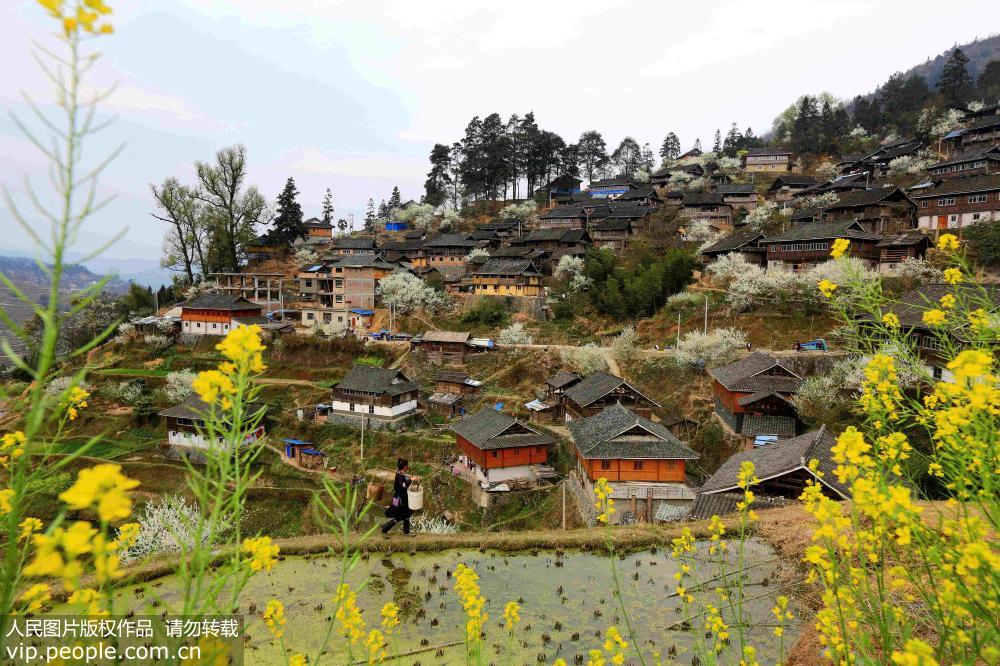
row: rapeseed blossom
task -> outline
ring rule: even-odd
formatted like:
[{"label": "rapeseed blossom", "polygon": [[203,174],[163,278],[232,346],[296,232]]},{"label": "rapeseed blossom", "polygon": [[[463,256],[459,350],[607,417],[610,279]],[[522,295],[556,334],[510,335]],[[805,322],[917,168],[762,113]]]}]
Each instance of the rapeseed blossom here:
[{"label": "rapeseed blossom", "polygon": [[898,329],[900,326],[900,321],[897,315],[891,312],[883,314],[881,321],[886,326],[891,329]]},{"label": "rapeseed blossom", "polygon": [[516,626],[520,621],[520,617],[519,613],[520,607],[515,601],[510,601],[505,605],[504,610],[505,627],[507,632],[512,632]]},{"label": "rapeseed blossom", "polygon": [[946,313],[939,309],[928,309],[923,312],[922,317],[923,322],[931,326],[938,326],[945,322],[946,318]]},{"label": "rapeseed blossom", "polygon": [[484,612],[485,598],[481,596],[478,581],[478,576],[472,568],[468,567],[463,563],[459,563],[455,572],[455,587],[461,601],[467,617],[466,624],[466,642],[471,643],[479,642],[483,627],[489,616]]},{"label": "rapeseed blossom", "polygon": [[222,409],[229,409],[232,403],[230,397],[236,393],[236,386],[231,377],[217,370],[209,370],[200,372],[192,383],[192,388],[202,401],[210,405],[215,404],[221,400]]},{"label": "rapeseed blossom", "polygon": [[23,541],[30,538],[34,533],[39,531],[42,529],[43,525],[40,519],[33,517],[25,517],[19,525],[20,531],[18,538],[18,541]]},{"label": "rapeseed blossom", "polygon": [[287,622],[285,615],[285,609],[283,604],[280,600],[274,599],[270,599],[262,615],[262,620],[272,635],[276,638],[280,638],[284,633],[284,627]]},{"label": "rapeseed blossom", "polygon": [[818,288],[825,298],[832,298],[834,292],[838,289],[838,285],[829,280],[824,278],[818,284]]},{"label": "rapeseed blossom", "polygon": [[248,565],[253,572],[258,572],[262,570],[270,571],[276,563],[280,550],[279,546],[273,544],[271,538],[267,536],[248,538],[242,542],[241,551],[249,556]]},{"label": "rapeseed blossom", "polygon": [[614,508],[615,502],[611,497],[612,489],[606,478],[600,477],[595,485],[594,493],[597,498],[594,507],[599,510],[597,518],[601,523],[608,524],[616,510]]},{"label": "rapeseed blossom", "polygon": [[836,259],[844,255],[848,250],[851,242],[845,238],[838,238],[833,243],[830,256]]},{"label": "rapeseed blossom", "polygon": [[943,234],[938,238],[937,245],[938,249],[949,252],[959,249],[959,242],[956,236],[952,234]]},{"label": "rapeseed blossom", "polygon": [[38,0],[38,4],[48,11],[49,15],[59,21],[66,36],[71,37],[82,31],[91,35],[108,34],[113,33],[113,28],[110,23],[101,19],[112,13],[112,9],[101,0],[85,0],[67,3],[63,0]]},{"label": "rapeseed blossom", "polygon": [[39,583],[33,585],[28,588],[18,597],[18,601],[24,604],[23,612],[28,613],[35,613],[41,610],[47,602],[51,600],[51,587],[47,584]]},{"label": "rapeseed blossom", "polygon": [[24,454],[24,449],[26,442],[25,435],[20,431],[16,431],[11,433],[7,433],[0,437],[0,470],[4,470],[8,468],[10,461],[16,459]]},{"label": "rapeseed blossom", "polygon": [[356,594],[347,583],[342,583],[337,589],[334,599],[337,608],[335,618],[339,624],[341,633],[352,644],[358,644],[365,638],[365,624],[357,604]]},{"label": "rapeseed blossom", "polygon": [[399,625],[398,615],[400,610],[398,605],[393,602],[388,602],[381,608],[381,625],[386,636],[390,635],[393,629]]},{"label": "rapeseed blossom", "polygon": [[67,490],[60,494],[59,498],[72,510],[95,508],[101,521],[109,522],[130,517],[132,510],[132,502],[128,492],[140,485],[139,481],[126,477],[121,471],[121,466],[113,463],[105,463],[81,470],[75,483]]},{"label": "rapeseed blossom", "polygon": [[943,270],[943,278],[946,283],[953,285],[958,285],[964,281],[964,275],[961,269],[953,267]]},{"label": "rapeseed blossom", "polygon": [[68,392],[64,399],[63,404],[67,415],[70,420],[75,420],[79,414],[79,410],[88,407],[88,399],[91,394],[80,386],[73,386]]}]

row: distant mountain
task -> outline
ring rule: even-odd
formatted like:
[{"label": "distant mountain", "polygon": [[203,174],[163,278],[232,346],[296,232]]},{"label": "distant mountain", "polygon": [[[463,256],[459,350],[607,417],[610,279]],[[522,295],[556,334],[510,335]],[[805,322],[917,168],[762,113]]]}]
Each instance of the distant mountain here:
[{"label": "distant mountain", "polygon": [[1000,59],[1000,34],[999,34],[965,44],[956,45],[933,58],[904,72],[907,77],[912,74],[917,74],[923,77],[931,89],[936,89],[944,65],[954,48],[958,46],[969,59],[968,70],[975,81],[987,63],[993,60]]}]

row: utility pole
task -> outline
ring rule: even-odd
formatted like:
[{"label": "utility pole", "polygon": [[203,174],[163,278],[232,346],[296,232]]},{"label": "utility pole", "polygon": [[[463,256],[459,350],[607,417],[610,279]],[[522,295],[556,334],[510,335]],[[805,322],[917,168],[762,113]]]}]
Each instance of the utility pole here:
[{"label": "utility pole", "polygon": [[682,313],[678,312],[678,320],[676,334],[676,339],[675,348],[679,348],[680,337],[681,333],[681,314]]},{"label": "utility pole", "polygon": [[562,529],[566,531],[566,479],[564,479],[562,483]]},{"label": "utility pole", "polygon": [[708,296],[706,292],[705,300],[704,321],[704,333],[707,334],[708,316]]},{"label": "utility pole", "polygon": [[361,419],[361,430],[360,453],[360,459],[363,464],[364,458],[364,439],[365,421],[365,417],[362,412]]}]

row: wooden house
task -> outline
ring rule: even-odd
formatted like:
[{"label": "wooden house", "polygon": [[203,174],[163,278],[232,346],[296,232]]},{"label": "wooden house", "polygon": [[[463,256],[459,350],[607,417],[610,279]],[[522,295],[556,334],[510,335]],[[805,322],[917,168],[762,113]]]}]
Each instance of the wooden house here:
[{"label": "wooden house", "polygon": [[344,236],[333,239],[330,244],[327,256],[334,258],[339,258],[344,256],[365,255],[371,255],[376,254],[378,247],[374,237],[356,236]]},{"label": "wooden house", "polygon": [[866,232],[858,222],[852,220],[837,222],[810,222],[793,226],[787,232],[760,241],[767,249],[767,270],[772,271],[804,271],[831,260],[830,251],[834,241],[842,237],[850,241],[849,255],[860,259],[871,268],[877,267],[880,257],[880,251],[876,244],[882,239],[879,235]]},{"label": "wooden house", "polygon": [[653,172],[650,177],[650,184],[659,190],[663,190],[671,186],[671,178],[678,174],[684,174],[691,179],[701,178],[705,175],[705,171],[701,164],[696,162],[688,163],[683,163],[679,162],[659,169]]},{"label": "wooden house", "polygon": [[784,173],[778,176],[771,184],[768,189],[767,194],[768,198],[780,203],[789,201],[793,199],[795,195],[810,187],[817,185],[818,181],[817,177],[800,174]]},{"label": "wooden house", "polygon": [[530,260],[505,259],[495,259],[491,258],[472,275],[473,293],[480,296],[536,297],[543,294],[541,273]]},{"label": "wooden house", "polygon": [[712,192],[686,192],[682,200],[680,213],[690,220],[707,220],[714,228],[721,229],[732,226],[732,207],[724,202],[723,195]]},{"label": "wooden house", "polygon": [[1000,174],[993,174],[945,180],[930,188],[910,192],[911,196],[917,203],[917,220],[919,228],[931,232],[935,235],[945,231],[960,229],[982,220],[1000,220]]},{"label": "wooden house", "polygon": [[794,162],[792,151],[781,148],[756,148],[749,151],[744,158],[744,171],[749,172],[787,172],[793,170]]},{"label": "wooden house", "polygon": [[629,191],[613,199],[618,203],[629,202],[633,202],[639,205],[648,207],[655,208],[663,203],[661,198],[656,188],[650,185],[645,185]]},{"label": "wooden house", "polygon": [[538,228],[580,229],[585,230],[589,228],[593,216],[595,220],[603,218],[594,215],[595,211],[599,213],[605,209],[593,203],[575,202],[566,204],[561,204],[539,215]]},{"label": "wooden house", "polygon": [[964,127],[949,133],[943,137],[942,147],[948,156],[954,156],[974,150],[983,149],[1000,144],[1000,114],[996,105],[992,105],[969,119]]},{"label": "wooden house", "polygon": [[557,441],[553,437],[536,429],[525,423],[484,405],[479,411],[463,418],[450,426],[455,435],[456,444],[463,457],[460,462],[473,479],[482,484],[494,484],[536,480],[536,466],[547,466],[549,449]]},{"label": "wooden house", "polygon": [[579,475],[592,499],[594,486],[599,479],[605,478],[611,487],[611,496],[618,506],[611,519],[618,522],[629,512],[636,521],[652,522],[661,504],[689,504],[695,497],[686,482],[686,462],[698,459],[698,454],[683,443],[667,427],[636,414],[620,404],[615,403],[590,416],[569,422],[568,428],[572,437]]},{"label": "wooden house", "polygon": [[323,242],[332,240],[334,226],[317,218],[313,217],[305,221],[306,232],[304,240],[308,242]]},{"label": "wooden house", "polygon": [[872,179],[885,178],[889,173],[889,165],[891,161],[897,158],[916,154],[924,147],[923,143],[916,139],[901,139],[881,146],[876,150],[854,161],[841,163],[838,167],[840,175],[861,174],[869,174]]},{"label": "wooden house", "polygon": [[332,388],[332,399],[326,412],[344,416],[355,416],[384,421],[394,421],[408,417],[415,413],[418,407],[419,383],[409,380],[400,369],[382,368],[364,365],[356,365]]},{"label": "wooden house", "polygon": [[452,418],[464,412],[466,397],[475,395],[481,392],[482,382],[472,378],[467,372],[446,370],[438,372],[434,377],[434,390],[427,400],[429,410],[447,417]]},{"label": "wooden house", "polygon": [[435,330],[429,330],[420,336],[413,339],[411,343],[414,347],[427,355],[429,362],[435,365],[463,365],[466,353],[471,352],[470,343],[471,333]]},{"label": "wooden house", "polygon": [[431,268],[438,268],[449,266],[465,265],[469,253],[479,245],[470,234],[450,233],[436,236],[425,241],[423,245],[424,257],[427,266]]},{"label": "wooden house", "polygon": [[[737,484],[741,466],[746,462],[753,462],[755,474],[762,481],[753,487],[753,491],[767,504],[766,498],[799,499],[807,484],[818,484],[825,496],[841,501],[850,497],[850,489],[839,482],[835,470],[837,466],[833,459],[832,451],[837,439],[824,428],[798,436],[733,455],[698,489],[698,495],[691,512],[691,518],[702,518],[706,512],[701,507],[706,504],[714,504],[711,513],[722,515],[737,511],[737,503],[743,499],[743,491]],[[814,459],[818,464],[815,470],[809,467]],[[719,498],[729,499],[720,504]]]},{"label": "wooden house", "polygon": [[582,180],[568,174],[564,174],[557,177],[545,184],[535,190],[536,200],[544,201],[543,205],[548,208],[556,204],[557,200],[579,194],[581,191]]},{"label": "wooden house", "polygon": [[614,177],[596,180],[588,183],[587,193],[594,198],[603,198],[616,197],[634,189],[638,189],[638,185],[625,175],[620,175]]},{"label": "wooden house", "polygon": [[603,371],[597,371],[581,379],[565,389],[563,393],[563,403],[565,410],[565,418],[567,422],[576,419],[594,415],[613,404],[622,404],[628,409],[646,418],[651,417],[653,409],[660,406],[657,402],[645,396],[637,389],[623,379]]},{"label": "wooden house", "polygon": [[281,453],[281,457],[283,461],[301,468],[311,470],[320,470],[326,468],[326,456],[311,443],[292,438],[285,438],[282,440],[283,446]]},{"label": "wooden house", "polygon": [[797,413],[793,400],[803,378],[786,365],[768,355],[756,352],[740,360],[723,366],[709,369],[708,373],[712,379],[716,413],[737,433],[742,435],[749,444],[759,435],[777,435],[779,439],[794,436],[798,425]]},{"label": "wooden house", "polygon": [[915,204],[899,187],[893,185],[871,189],[847,192],[840,194],[838,201],[824,208],[822,217],[829,220],[853,220],[858,222],[865,231],[876,234],[897,233],[914,227],[914,218]]},{"label": "wooden house", "polygon": [[750,211],[756,208],[758,200],[758,196],[753,183],[729,183],[715,185],[711,189],[718,194],[722,195],[722,201],[734,210],[743,210]]},{"label": "wooden house", "polygon": [[738,230],[724,237],[701,251],[707,262],[712,262],[723,256],[735,253],[742,255],[749,262],[761,266],[766,266],[767,247],[763,244],[765,238],[763,232],[750,230]]},{"label": "wooden house", "polygon": [[629,240],[634,233],[632,218],[615,218],[609,217],[593,227],[592,234],[595,247],[610,250],[616,253],[620,254],[627,248]]},{"label": "wooden house", "polygon": [[[164,417],[167,434],[166,446],[185,451],[193,451],[230,446],[222,436],[216,436],[214,442],[207,431],[205,422],[211,410],[210,406],[193,393],[182,402],[159,412],[159,416]],[[252,444],[266,436],[265,425],[261,417],[264,406],[258,403],[249,403],[244,410],[244,426],[246,430],[244,445]]]},{"label": "wooden house", "polygon": [[892,271],[898,264],[909,259],[923,259],[930,244],[928,236],[922,231],[917,230],[884,236],[876,245],[879,251],[879,270],[885,272]]},{"label": "wooden house", "polygon": [[1000,174],[1000,145],[990,145],[985,147],[967,151],[928,167],[927,172],[930,177],[935,180],[974,176]]},{"label": "wooden house", "polygon": [[502,252],[494,253],[493,258],[517,258],[532,261],[539,270],[545,274],[551,274],[561,257],[565,255],[582,256],[591,245],[591,235],[583,228],[570,228],[550,227],[533,230],[530,234],[511,240],[511,245]]},{"label": "wooden house", "polygon": [[227,294],[203,293],[181,304],[181,332],[185,334],[225,336],[240,324],[234,320],[244,317],[259,317],[262,313],[262,306],[235,294]]}]

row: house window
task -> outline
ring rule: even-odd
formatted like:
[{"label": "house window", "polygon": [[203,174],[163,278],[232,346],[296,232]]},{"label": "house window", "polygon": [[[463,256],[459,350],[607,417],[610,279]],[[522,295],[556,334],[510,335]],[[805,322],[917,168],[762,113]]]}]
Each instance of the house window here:
[{"label": "house window", "polygon": [[334,279],[334,284],[336,288],[342,288],[343,286],[343,280],[341,279]]},{"label": "house window", "polygon": [[938,206],[948,206],[955,205],[956,201],[955,197],[943,197],[938,199]]},{"label": "house window", "polygon": [[982,203],[987,201],[988,195],[984,194],[979,194],[975,195],[968,195],[968,203],[971,204],[978,203]]},{"label": "house window", "polygon": [[312,287],[312,280],[305,280],[305,286],[308,287]]},{"label": "house window", "polygon": [[633,464],[633,470],[636,471],[642,471],[644,465],[643,461],[634,461]]},{"label": "house window", "polygon": [[493,453],[493,457],[495,458],[499,458],[500,456],[500,450],[494,450]]},{"label": "house window", "polygon": [[212,327],[213,329],[217,329],[218,328],[218,324],[216,323],[212,323]]},{"label": "house window", "polygon": [[314,320],[315,316],[314,313],[310,312],[306,313],[306,319],[310,321]]},{"label": "house window", "polygon": [[932,375],[935,380],[943,380],[943,373],[942,368],[936,366],[932,366]]},{"label": "house window", "polygon": [[335,298],[335,302],[338,303],[343,303],[343,296],[341,295],[336,295]]},{"label": "house window", "polygon": [[370,414],[374,414],[375,412],[375,405],[373,404],[371,405],[369,405],[368,411]]},{"label": "house window", "polygon": [[355,403],[351,402],[350,404],[349,402],[349,411],[351,411],[353,412],[355,407]]},{"label": "house window", "polygon": [[600,464],[600,468],[602,471],[606,471],[611,469],[611,461],[609,460],[602,460]]},{"label": "house window", "polygon": [[929,200],[921,200],[920,205],[921,208],[928,208],[930,203]]}]

